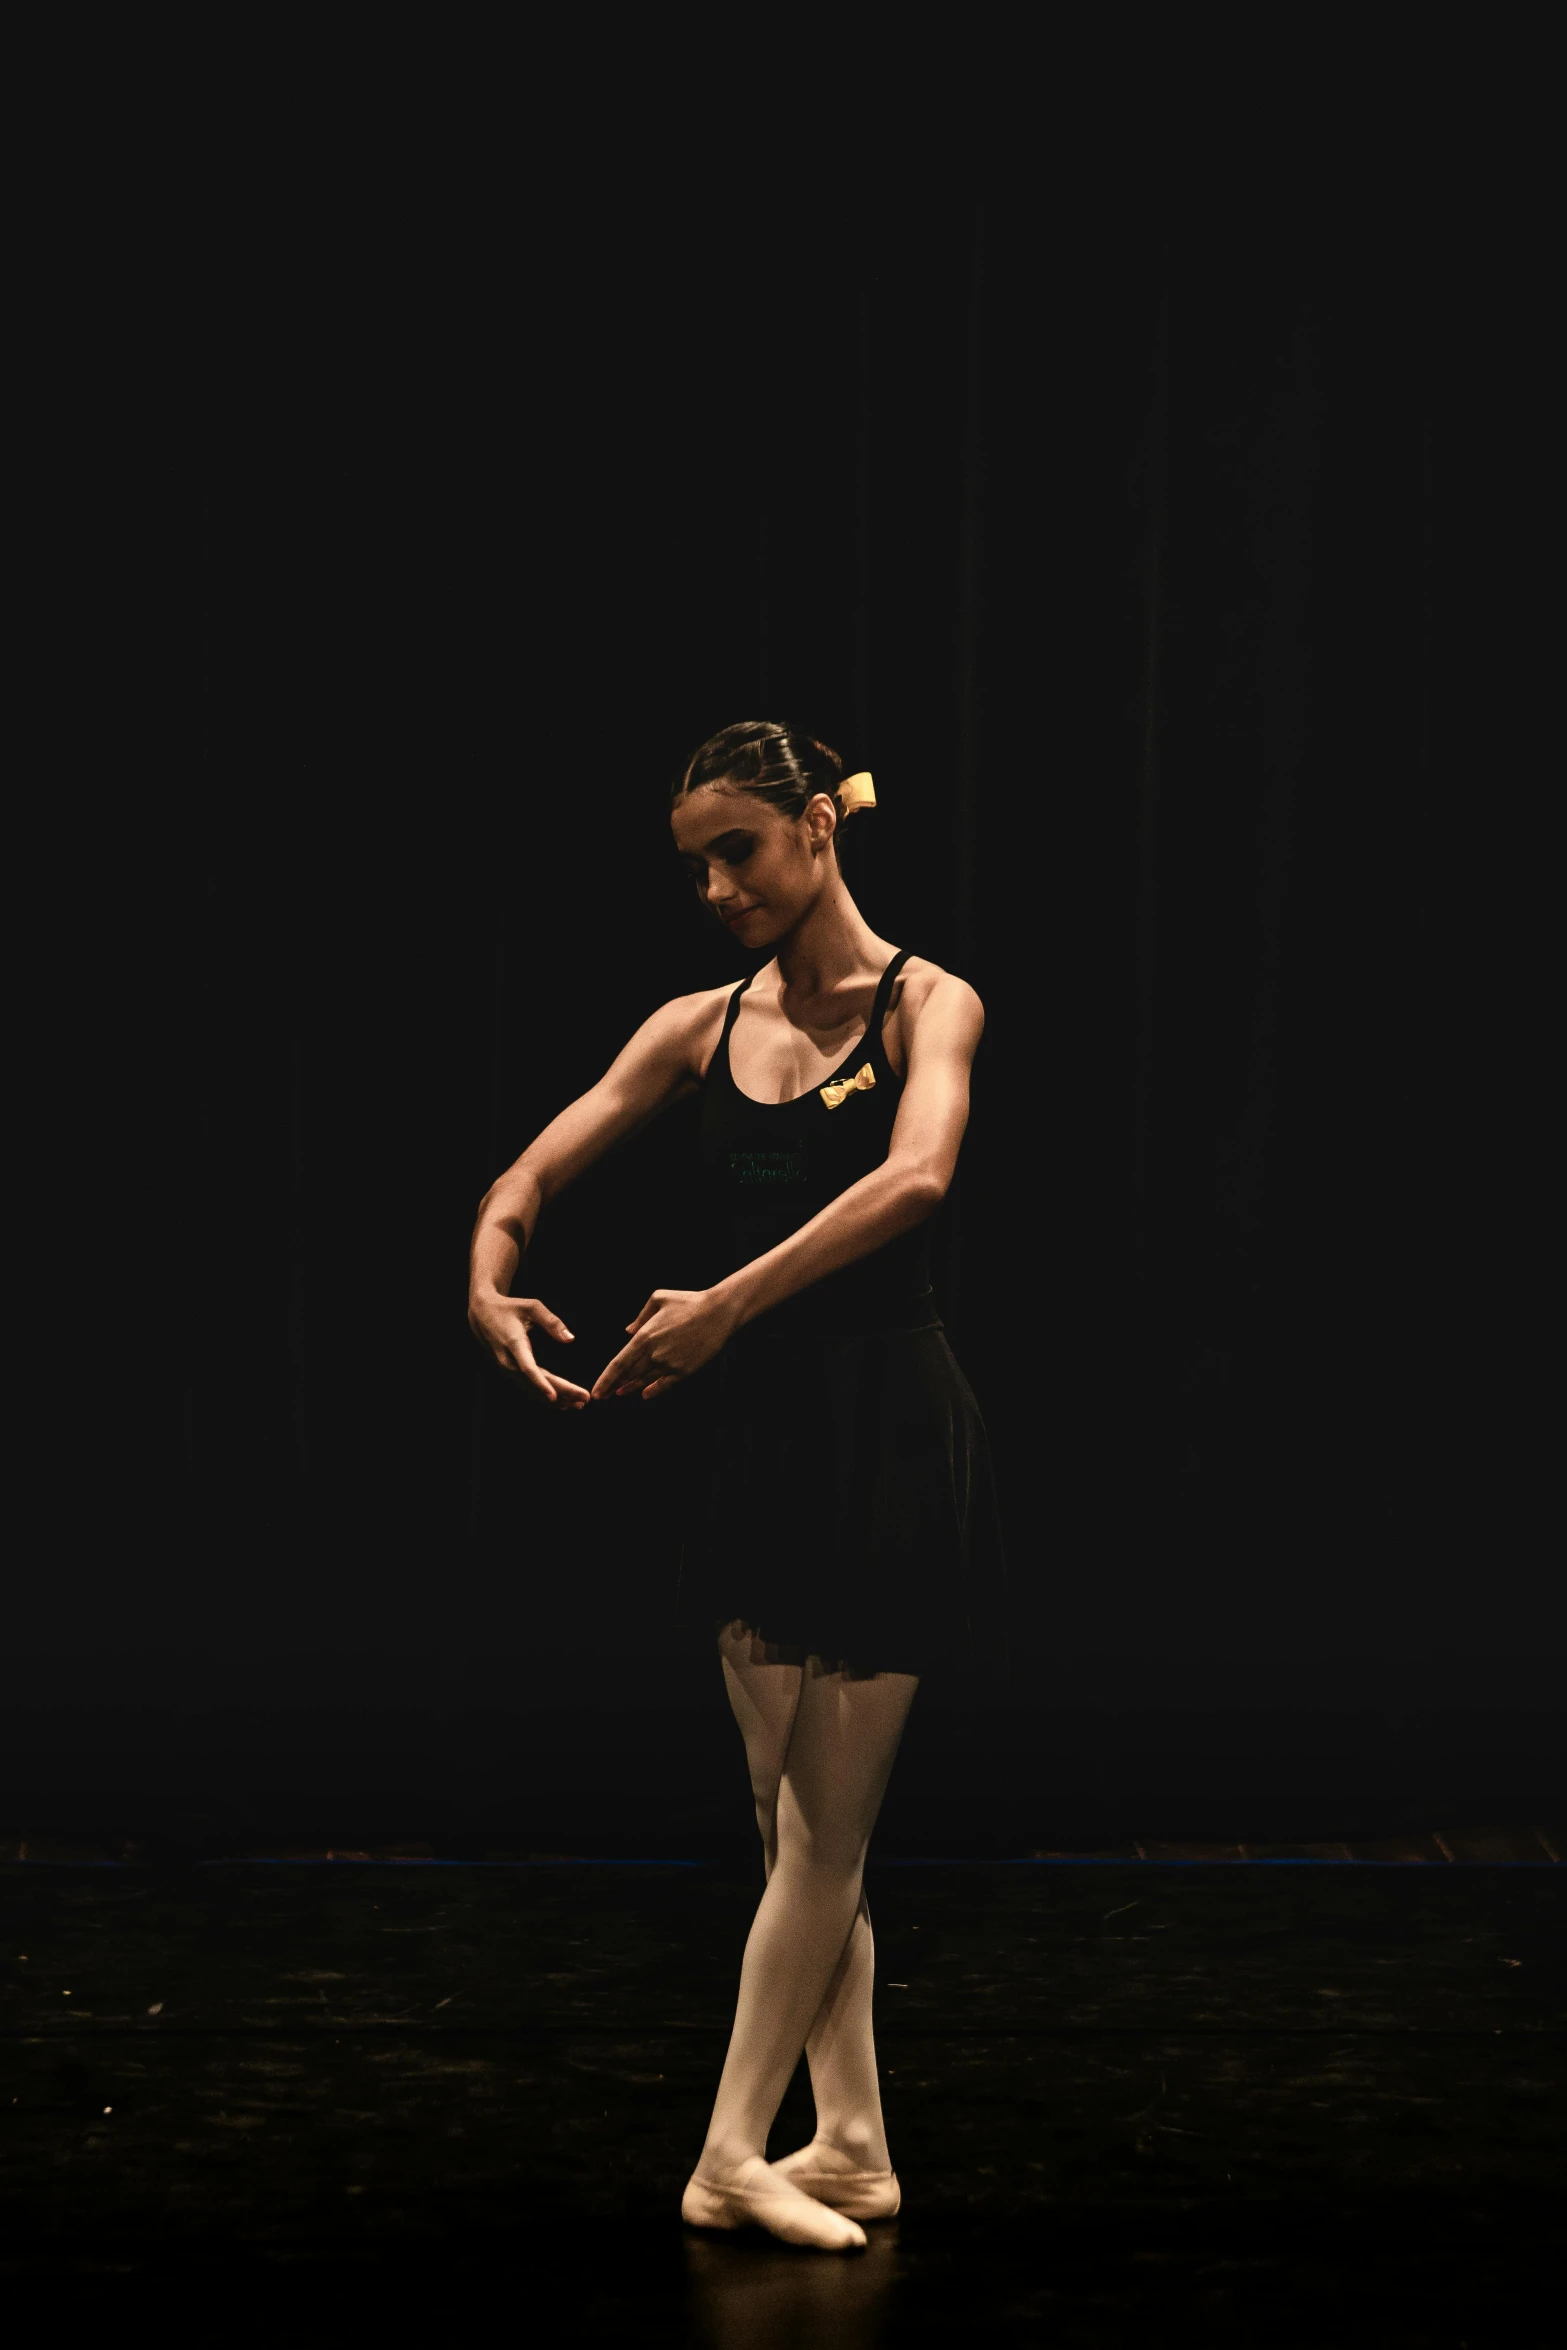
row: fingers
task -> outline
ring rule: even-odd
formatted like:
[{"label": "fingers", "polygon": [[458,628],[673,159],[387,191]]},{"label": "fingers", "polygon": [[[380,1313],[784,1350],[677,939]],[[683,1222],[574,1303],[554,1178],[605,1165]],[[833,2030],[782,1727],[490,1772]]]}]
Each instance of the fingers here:
[{"label": "fingers", "polygon": [[[683,1381],[684,1374],[659,1368],[649,1361],[616,1384],[614,1394],[618,1399],[639,1395],[645,1401],[649,1401]],[[658,1374],[650,1378],[649,1374],[654,1371]]]},{"label": "fingers", "polygon": [[632,1321],[625,1326],[628,1332],[633,1335],[640,1331],[643,1325],[657,1309],[662,1300],[663,1293],[655,1292],[648,1300]]},{"label": "fingers", "polygon": [[674,1383],[682,1374],[668,1373],[657,1363],[655,1345],[644,1341],[635,1341],[619,1353],[600,1375],[592,1390],[594,1398],[609,1396],[621,1397],[647,1392],[650,1383],[655,1387]]},{"label": "fingers", "polygon": [[532,1362],[531,1357],[525,1360],[519,1356],[510,1358],[502,1356],[502,1365],[524,1384],[541,1394],[552,1404],[555,1400],[555,1389],[553,1381]]},{"label": "fingers", "polygon": [[507,1347],[497,1350],[496,1357],[502,1368],[525,1383],[558,1409],[579,1410],[591,1399],[587,1390],[578,1384],[542,1370],[533,1357],[529,1333],[534,1328],[562,1343],[573,1343],[574,1334],[560,1317],[535,1297],[516,1300],[524,1321]]},{"label": "fingers", "polygon": [[537,1299],[527,1299],[518,1301],[523,1307],[530,1325],[540,1329],[550,1336],[563,1343],[574,1343],[574,1335],[562,1319]]},{"label": "fingers", "polygon": [[595,1382],[591,1390],[543,1370],[519,1349],[514,1355],[495,1349],[495,1363],[511,1380],[527,1386],[557,1408],[579,1410],[591,1400],[641,1395],[644,1401],[652,1400],[681,1381],[682,1374],[662,1371],[649,1378],[657,1366],[641,1347],[629,1347],[616,1357]]},{"label": "fingers", "polygon": [[525,1340],[520,1340],[510,1351],[500,1348],[492,1349],[497,1366],[510,1378],[531,1388],[553,1406],[563,1409],[581,1409],[590,1398],[587,1390],[574,1383],[541,1370],[534,1360]]},{"label": "fingers", "polygon": [[618,1392],[632,1381],[635,1372],[639,1369],[645,1371],[645,1348],[635,1341],[619,1352],[599,1375],[590,1392],[595,1400]]}]

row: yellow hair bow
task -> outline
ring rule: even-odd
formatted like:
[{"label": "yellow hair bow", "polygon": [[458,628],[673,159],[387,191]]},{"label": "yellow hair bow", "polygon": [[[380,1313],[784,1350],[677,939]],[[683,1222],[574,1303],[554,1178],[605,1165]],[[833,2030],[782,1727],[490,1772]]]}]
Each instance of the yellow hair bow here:
[{"label": "yellow hair bow", "polygon": [[823,1101],[829,1109],[836,1109],[854,1090],[867,1091],[873,1089],[876,1082],[872,1065],[867,1062],[853,1078],[835,1081],[819,1089]]},{"label": "yellow hair bow", "polygon": [[875,808],[876,800],[872,777],[869,771],[859,771],[844,780],[837,789],[844,817],[863,808]]}]

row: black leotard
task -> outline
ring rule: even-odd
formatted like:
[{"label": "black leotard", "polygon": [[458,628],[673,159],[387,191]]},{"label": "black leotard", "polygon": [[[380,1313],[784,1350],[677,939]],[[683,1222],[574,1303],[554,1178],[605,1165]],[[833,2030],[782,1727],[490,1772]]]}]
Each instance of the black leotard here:
[{"label": "black leotard", "polygon": [[[711,1627],[739,1620],[786,1657],[817,1656],[830,1668],[928,1673],[939,1664],[992,1662],[1000,1650],[1004,1577],[985,1429],[933,1305],[927,1221],[787,1299],[746,1326],[717,1358],[703,1434],[711,1478],[684,1544],[680,1612]],[[869,1068],[873,1083],[845,1090],[831,1107],[821,1086],[785,1103],[758,1103],[737,1088],[728,1045],[746,980],[734,990],[702,1090],[702,1162],[710,1224],[722,1234],[725,1273],[769,1250],[887,1157],[902,1081],[886,1059],[882,1026],[904,951],[883,970],[865,1033],[833,1074],[844,1081]]]}]

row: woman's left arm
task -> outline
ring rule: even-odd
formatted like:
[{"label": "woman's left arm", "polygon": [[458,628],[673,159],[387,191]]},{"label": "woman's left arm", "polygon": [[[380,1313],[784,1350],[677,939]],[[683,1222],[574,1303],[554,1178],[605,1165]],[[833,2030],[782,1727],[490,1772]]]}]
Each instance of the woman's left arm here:
[{"label": "woman's left arm", "polygon": [[968,1116],[970,1072],[984,1024],[980,998],[966,982],[945,972],[934,979],[911,1012],[907,1070],[887,1157],[880,1165],[848,1187],[794,1234],[704,1292],[655,1292],[633,1324],[631,1341],[606,1368],[592,1390],[599,1397],[637,1386],[647,1398],[702,1367],[738,1328],[834,1271],[875,1250],[931,1215],[951,1185]]}]

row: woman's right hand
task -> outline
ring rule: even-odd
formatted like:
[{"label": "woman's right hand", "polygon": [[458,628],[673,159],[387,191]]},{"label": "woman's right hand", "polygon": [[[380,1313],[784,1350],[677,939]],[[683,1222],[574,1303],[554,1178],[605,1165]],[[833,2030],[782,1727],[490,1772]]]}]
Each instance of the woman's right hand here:
[{"label": "woman's right hand", "polygon": [[470,1298],[468,1321],[475,1336],[507,1378],[535,1389],[543,1399],[561,1410],[581,1409],[590,1399],[588,1390],[541,1368],[534,1358],[531,1333],[536,1329],[563,1343],[573,1343],[573,1334],[561,1319],[536,1298],[518,1298],[491,1293]]}]

